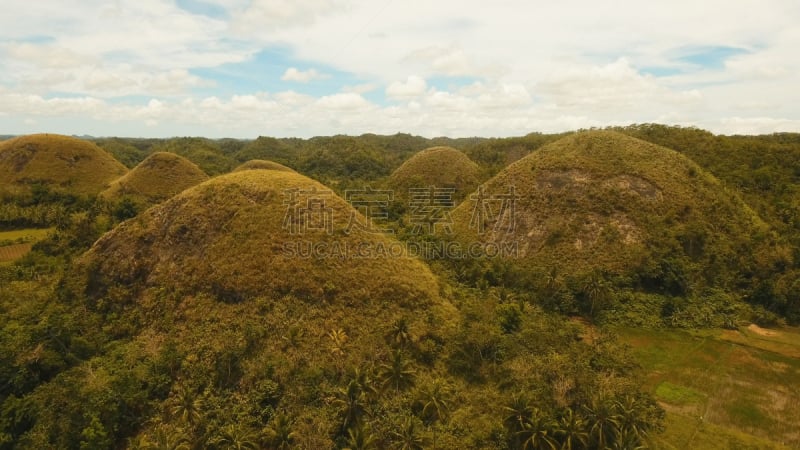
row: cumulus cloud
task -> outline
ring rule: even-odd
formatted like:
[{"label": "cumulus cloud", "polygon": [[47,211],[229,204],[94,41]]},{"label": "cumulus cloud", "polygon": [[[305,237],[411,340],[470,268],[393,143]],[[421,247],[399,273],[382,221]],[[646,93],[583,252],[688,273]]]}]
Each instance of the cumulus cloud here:
[{"label": "cumulus cloud", "polygon": [[[603,65],[590,65],[567,67],[551,74],[537,85],[537,91],[547,101],[564,110],[574,110],[591,111],[599,114],[609,111],[616,113],[643,113],[665,107],[671,107],[677,104],[690,105],[703,99],[698,90],[673,90],[662,84],[653,76],[641,73],[631,65],[627,58],[620,58],[614,62]],[[636,121],[635,115],[631,118]]]},{"label": "cumulus cloud", "polygon": [[359,111],[363,113],[367,112],[372,106],[368,101],[359,94],[355,93],[341,93],[322,97],[315,103],[323,110],[346,111]]},{"label": "cumulus cloud", "polygon": [[[791,0],[736,4],[719,0],[654,4],[622,0],[614,8],[595,2],[558,2],[540,6],[521,0],[506,0],[503,8],[479,0],[383,2],[355,0],[203,0],[226,10],[223,16],[209,17],[184,11],[172,0],[28,2],[9,0],[4,6],[15,14],[0,15],[0,126],[10,133],[28,121],[82,135],[81,123],[109,131],[129,129],[129,134],[203,134],[223,136],[290,135],[402,131],[430,135],[512,135],[635,122],[658,121],[698,126],[725,133],[800,130],[800,58],[800,32],[796,25],[800,4]],[[270,75],[232,72],[234,65],[278,48],[287,57],[271,67],[290,68]],[[712,64],[686,64],[678,58],[687,48],[747,48]],[[237,82],[208,80],[209,68]],[[304,67],[331,67],[329,76]],[[326,83],[298,86],[326,77]]]},{"label": "cumulus cloud", "polygon": [[405,82],[395,82],[390,84],[386,89],[386,94],[388,98],[395,100],[406,100],[418,97],[425,93],[427,89],[427,83],[423,78],[413,75],[408,77]]},{"label": "cumulus cloud", "polygon": [[305,71],[299,70],[294,67],[289,67],[284,73],[280,79],[284,81],[289,81],[303,83],[307,83],[314,80],[324,79],[329,78],[329,76],[321,73],[314,69],[310,69]]},{"label": "cumulus cloud", "polygon": [[253,0],[245,9],[234,13],[232,28],[240,33],[249,34],[262,34],[276,29],[301,25],[310,25],[319,18],[346,9],[346,2],[339,0]]},{"label": "cumulus cloud", "polygon": [[719,133],[728,134],[767,134],[777,132],[798,132],[800,129],[800,120],[794,119],[763,117],[728,117],[720,120],[719,126],[714,127]]}]

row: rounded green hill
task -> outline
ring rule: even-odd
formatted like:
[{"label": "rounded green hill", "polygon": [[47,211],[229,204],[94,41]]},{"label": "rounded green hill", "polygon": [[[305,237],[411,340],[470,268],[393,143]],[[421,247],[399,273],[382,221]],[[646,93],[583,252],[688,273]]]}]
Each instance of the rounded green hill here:
[{"label": "rounded green hill", "polygon": [[[156,346],[168,341],[175,344],[175,351],[185,356],[179,368],[184,385],[198,386],[210,383],[249,396],[264,386],[251,384],[266,376],[283,381],[280,394],[291,401],[292,413],[309,418],[309,433],[324,441],[336,427],[316,400],[305,400],[309,385],[297,380],[314,380],[314,389],[332,389],[346,367],[363,367],[375,361],[388,361],[390,348],[385,339],[393,324],[400,323],[409,334],[421,337],[450,328],[457,311],[439,295],[439,281],[424,263],[407,255],[398,241],[383,235],[347,227],[351,220],[364,222],[364,217],[322,184],[293,172],[269,170],[247,170],[216,177],[189,189],[106,232],[79,260],[66,288],[78,298],[87,298],[86,306],[135,342]],[[164,420],[178,426],[181,419],[165,414]]]},{"label": "rounded green hill", "polygon": [[109,154],[91,142],[71,137],[52,134],[38,134],[19,137],[0,142],[0,194],[17,195],[24,195],[31,192],[32,186],[41,185],[54,192],[82,196],[95,195],[104,189],[111,182],[127,172],[126,168]]},{"label": "rounded green hill", "polygon": [[[712,284],[726,283],[744,249],[752,248],[752,237],[766,232],[766,226],[745,203],[725,189],[719,181],[685,156],[671,150],[614,132],[593,131],[576,133],[546,146],[511,165],[483,185],[452,213],[458,238],[476,242],[502,245],[523,267],[558,268],[575,273],[598,270],[626,274],[632,269],[655,276],[702,277]],[[664,275],[672,269],[678,273]]]},{"label": "rounded green hill", "polygon": [[267,160],[257,160],[251,160],[244,163],[234,169],[234,172],[246,170],[266,170],[285,171],[294,172],[294,170],[282,164]]},{"label": "rounded green hill", "polygon": [[156,152],[149,156],[129,172],[111,184],[109,188],[102,192],[101,196],[107,200],[114,201],[124,198],[129,198],[140,205],[147,206],[161,202],[173,196],[190,187],[207,180],[208,176],[194,163],[176,154],[164,152]]},{"label": "rounded green hill", "polygon": [[395,190],[395,196],[402,199],[409,197],[409,189],[434,187],[454,189],[453,199],[459,201],[475,189],[480,180],[480,168],[463,153],[453,148],[441,146],[427,149],[415,154],[392,173],[389,179],[389,186]]},{"label": "rounded green hill", "polygon": [[[398,243],[381,235],[371,234],[356,227],[346,230],[351,221],[364,223],[365,219],[346,202],[319,183],[293,172],[248,170],[217,177],[184,192],[131,221],[122,224],[101,238],[87,254],[85,259],[95,264],[98,276],[107,278],[106,284],[143,287],[154,286],[166,287],[185,292],[207,292],[227,298],[292,295],[321,301],[425,303],[436,297],[436,281],[424,264],[405,255]],[[380,252],[385,250],[393,252],[390,258]]]}]

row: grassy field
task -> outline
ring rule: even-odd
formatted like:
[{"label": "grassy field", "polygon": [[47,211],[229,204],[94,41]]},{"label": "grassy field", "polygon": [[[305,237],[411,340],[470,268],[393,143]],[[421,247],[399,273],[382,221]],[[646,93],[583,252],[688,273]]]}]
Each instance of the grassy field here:
[{"label": "grassy field", "polygon": [[47,235],[53,231],[53,228],[49,228],[45,229],[26,229],[7,231],[0,231],[0,243],[8,241],[16,241],[21,240],[25,242],[32,242],[44,239]]},{"label": "grassy field", "polygon": [[751,326],[737,331],[717,330],[698,332],[627,329],[617,331],[633,348],[634,353],[646,372],[647,384],[667,412],[666,431],[654,439],[653,447],[666,449],[797,448],[800,444],[800,332],[796,329],[766,330]]},{"label": "grassy field", "polygon": [[34,243],[43,239],[53,231],[52,227],[47,229],[26,229],[0,232],[0,264],[6,264],[12,262],[28,253],[31,249]]}]

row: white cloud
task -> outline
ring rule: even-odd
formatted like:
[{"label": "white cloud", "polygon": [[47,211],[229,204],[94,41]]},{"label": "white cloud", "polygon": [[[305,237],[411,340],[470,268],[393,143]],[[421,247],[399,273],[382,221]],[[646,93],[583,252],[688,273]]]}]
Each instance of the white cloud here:
[{"label": "white cloud", "polygon": [[796,132],[800,131],[800,120],[794,119],[782,119],[766,117],[730,117],[721,119],[719,125],[714,127],[719,133],[728,134],[767,134],[777,132]]},{"label": "white cloud", "polygon": [[363,84],[352,85],[354,86],[347,85],[342,87],[342,92],[351,92],[361,94],[369,93],[377,89],[378,85],[375,83],[361,83]]},{"label": "white cloud", "polygon": [[[800,131],[800,54],[799,2],[789,0],[646,3],[622,0],[613,5],[577,0],[541,4],[518,0],[405,1],[325,0],[205,0],[226,9],[227,18],[211,18],[182,11],[173,0],[110,2],[99,0],[35,1],[7,0],[3,7],[15,14],[0,15],[0,130],[13,132],[26,119],[37,121],[36,127],[71,127],[69,133],[84,134],[81,123],[93,130],[129,130],[129,134],[301,135],[401,131],[424,134],[501,135],[660,120],[725,132]],[[270,83],[241,84],[205,79],[203,68],[214,68],[234,79],[256,79],[263,74],[228,73],[228,64],[246,61],[263,50],[281,49],[278,67],[294,66],[282,74],[269,72]],[[749,51],[705,68],[675,59],[690,48],[741,47]],[[288,90],[326,75],[297,67],[330,67],[349,76],[328,92],[318,85]],[[655,76],[659,68],[683,70],[670,76]],[[143,104],[126,96],[156,99],[160,104]],[[330,76],[324,86],[333,86],[340,76]],[[386,106],[374,96],[383,96],[394,104]]]},{"label": "white cloud", "polygon": [[342,10],[347,7],[345,1],[329,0],[254,0],[243,10],[237,11],[234,15],[232,27],[235,31],[248,35],[262,35],[273,30],[288,27],[295,27],[301,25],[307,26],[315,22],[319,18]]},{"label": "white cloud", "polygon": [[535,91],[549,107],[553,114],[588,115],[599,119],[606,124],[612,125],[655,121],[660,117],[682,110],[696,112],[707,104],[700,90],[668,86],[653,76],[640,73],[626,58],[621,58],[613,62],[602,65],[566,65],[545,77],[535,85]]},{"label": "white cloud", "polygon": [[395,82],[390,84],[386,89],[386,94],[390,99],[397,100],[406,100],[418,97],[425,93],[427,89],[427,83],[423,78],[413,75],[408,77],[405,82]]},{"label": "white cloud", "polygon": [[362,113],[371,108],[371,104],[359,94],[355,93],[341,93],[328,96],[324,96],[317,101],[315,104],[324,110],[347,111],[361,111]]},{"label": "white cloud", "polygon": [[329,78],[329,76],[321,73],[314,69],[310,69],[305,71],[301,71],[294,67],[289,67],[284,73],[280,79],[284,81],[289,81],[303,83],[307,83],[311,81]]}]

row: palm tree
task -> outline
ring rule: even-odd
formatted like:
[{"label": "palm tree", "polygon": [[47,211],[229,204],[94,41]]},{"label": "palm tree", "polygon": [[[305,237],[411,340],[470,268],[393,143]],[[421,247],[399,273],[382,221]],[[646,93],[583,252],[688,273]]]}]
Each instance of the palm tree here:
[{"label": "palm tree", "polygon": [[182,385],[178,387],[170,401],[170,405],[169,411],[172,416],[178,418],[192,429],[202,420],[202,409],[204,405],[203,399],[185,385]]},{"label": "palm tree", "polygon": [[449,386],[445,384],[442,380],[436,379],[431,383],[420,388],[415,397],[414,407],[419,413],[422,420],[432,428],[433,432],[433,448],[436,449],[436,424],[445,420],[449,414],[450,409],[451,393]]},{"label": "palm tree", "polygon": [[295,433],[292,430],[294,422],[284,413],[278,413],[273,418],[269,425],[264,430],[266,444],[268,449],[279,450],[287,450],[293,445]]},{"label": "palm tree", "polygon": [[595,307],[600,304],[604,304],[608,299],[611,291],[607,283],[604,278],[599,272],[596,271],[591,274],[582,287],[582,291],[590,303],[590,316],[594,317]]},{"label": "palm tree", "polygon": [[364,413],[366,400],[364,393],[356,380],[351,380],[346,387],[338,390],[336,398],[333,403],[340,410],[340,414],[342,418],[341,430],[344,431],[352,427],[360,420]]},{"label": "palm tree", "polygon": [[219,430],[219,434],[211,440],[211,444],[221,449],[238,450],[251,450],[258,449],[259,447],[256,437],[252,431],[238,424],[229,424]]},{"label": "palm tree", "polygon": [[348,336],[346,332],[341,329],[333,329],[328,333],[328,337],[331,339],[332,343],[331,349],[331,353],[337,356],[343,356],[345,346],[348,340]]},{"label": "palm tree", "polygon": [[548,272],[545,278],[545,290],[548,295],[552,295],[562,287],[562,283],[557,267],[552,267]]},{"label": "palm tree", "polygon": [[499,303],[508,303],[513,301],[517,298],[513,291],[506,289],[503,285],[499,289],[494,292],[494,297],[497,299]]},{"label": "palm tree", "polygon": [[397,431],[391,431],[392,442],[394,443],[392,448],[396,450],[424,450],[426,443],[426,439],[418,432],[417,421],[412,417],[407,417],[401,428]]},{"label": "palm tree", "polygon": [[611,450],[639,450],[648,448],[646,446],[642,445],[641,440],[635,433],[628,431],[621,431],[614,439],[607,448]]},{"label": "palm tree", "polygon": [[346,446],[343,450],[371,450],[376,448],[376,439],[369,429],[360,423],[348,429],[348,436]]},{"label": "palm tree", "polygon": [[562,450],[572,450],[576,448],[582,448],[586,446],[588,441],[588,434],[585,430],[584,425],[584,421],[580,416],[575,414],[571,408],[567,408],[559,421],[556,433],[560,438]]},{"label": "palm tree", "polygon": [[402,351],[396,350],[392,354],[391,362],[380,365],[380,376],[383,387],[392,387],[397,391],[403,390],[413,385],[416,374],[415,370],[411,367],[411,363],[404,357]]},{"label": "palm tree", "polygon": [[589,431],[589,436],[594,446],[601,449],[605,448],[612,443],[619,432],[620,428],[620,417],[617,413],[615,405],[606,399],[599,399],[595,398],[589,406],[584,406],[584,410]]},{"label": "palm tree", "polygon": [[183,429],[169,427],[164,424],[160,424],[155,428],[152,437],[143,439],[142,448],[150,450],[190,450],[190,440]]},{"label": "palm tree", "polygon": [[548,417],[538,409],[533,408],[529,419],[524,423],[522,430],[518,432],[519,440],[519,447],[523,450],[555,450],[557,447],[557,441],[555,435],[558,427],[555,421]]},{"label": "palm tree", "polygon": [[524,430],[526,425],[531,419],[534,410],[526,396],[521,394],[514,396],[509,404],[503,408],[506,413],[503,423],[509,434],[512,437],[513,447],[517,449],[520,445],[520,432]]},{"label": "palm tree", "polygon": [[377,395],[378,391],[376,387],[376,383],[373,377],[373,372],[371,368],[367,369],[355,368],[351,375],[351,380],[355,381],[358,386],[367,398],[373,398]]},{"label": "palm tree", "polygon": [[405,318],[400,318],[393,323],[386,337],[392,347],[396,349],[405,349],[412,343],[412,338],[408,326],[408,324]]},{"label": "palm tree", "polygon": [[646,406],[633,395],[627,395],[621,399],[615,402],[615,407],[617,408],[619,416],[619,428],[621,434],[629,434],[636,437],[642,441],[647,435],[651,425],[646,418]]}]

